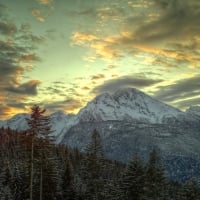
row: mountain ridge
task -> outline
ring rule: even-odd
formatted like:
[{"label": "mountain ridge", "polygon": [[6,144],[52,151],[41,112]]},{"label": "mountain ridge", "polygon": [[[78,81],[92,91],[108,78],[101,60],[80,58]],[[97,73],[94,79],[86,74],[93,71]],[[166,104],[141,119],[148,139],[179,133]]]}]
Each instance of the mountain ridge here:
[{"label": "mountain ridge", "polygon": [[[51,121],[54,128],[54,135],[56,139],[56,143],[60,143],[65,135],[69,129],[79,123],[93,122],[116,121],[130,122],[137,123],[158,124],[162,124],[175,123],[178,121],[196,121],[200,120],[200,107],[194,105],[185,112],[183,112],[178,109],[166,104],[161,102],[146,94],[140,91],[135,88],[127,88],[125,89],[121,89],[113,93],[104,93],[97,96],[91,101],[83,108],[79,111],[77,115],[69,114],[65,114],[65,112],[61,110],[55,112],[50,115]],[[0,121],[0,127],[9,127],[12,129],[20,130],[24,130],[28,128],[28,126],[25,119],[29,116],[26,112],[21,114],[18,114],[7,120]]]}]

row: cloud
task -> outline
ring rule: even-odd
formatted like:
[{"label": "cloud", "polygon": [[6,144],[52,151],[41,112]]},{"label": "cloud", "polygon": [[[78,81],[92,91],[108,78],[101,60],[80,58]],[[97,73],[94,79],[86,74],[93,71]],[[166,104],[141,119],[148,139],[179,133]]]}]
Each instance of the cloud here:
[{"label": "cloud", "polygon": [[48,111],[52,113],[53,112],[60,110],[64,110],[68,112],[66,113],[72,113],[81,107],[82,105],[81,101],[78,100],[73,98],[66,98],[68,99],[62,101],[58,101],[47,103],[46,101],[44,104],[46,109],[48,109]]},{"label": "cloud", "polygon": [[73,33],[71,38],[72,40],[72,44],[80,46],[85,46],[91,48],[95,54],[96,55],[89,55],[87,60],[87,58],[84,59],[89,61],[89,60],[93,61],[97,58],[105,59],[108,60],[122,57],[122,51],[118,48],[117,47],[117,42],[118,38],[112,37],[107,37],[103,38],[99,37],[94,34],[85,33],[81,32],[76,32],[74,33]]},{"label": "cloud", "polygon": [[19,57],[19,62],[30,62],[37,61],[41,61],[40,57],[35,54],[31,53],[29,54],[21,55],[20,59]]},{"label": "cloud", "polygon": [[27,95],[37,95],[37,87],[40,83],[40,81],[36,80],[32,80],[28,82],[27,82],[15,87],[13,86],[12,86],[5,88],[5,90],[13,93]]},{"label": "cloud", "polygon": [[0,120],[3,120],[8,119],[12,116],[17,113],[24,112],[24,109],[22,109],[15,107],[9,107],[5,105],[0,105]]},{"label": "cloud", "polygon": [[15,102],[11,103],[8,103],[7,106],[10,107],[22,109],[25,109],[26,106],[30,106],[30,105],[26,103],[21,103],[23,102],[19,103],[13,103]]},{"label": "cloud", "polygon": [[5,22],[0,22],[0,33],[4,35],[12,35],[16,33],[17,33],[17,29],[16,25],[11,22],[7,21]]},{"label": "cloud", "polygon": [[103,74],[99,74],[91,76],[91,80],[95,80],[104,79],[105,77],[105,75]]},{"label": "cloud", "polygon": [[179,102],[174,103],[174,105],[181,109],[185,110],[186,109],[192,106],[200,106],[200,97],[196,97],[198,98],[193,98],[185,100],[183,100]]},{"label": "cloud", "polygon": [[75,11],[67,12],[67,14],[74,17],[74,16],[79,18],[82,17],[88,17],[86,18],[90,20],[90,19],[95,20],[95,22],[98,24],[102,24],[104,20],[105,21],[109,20],[116,21],[118,20],[119,21],[124,14],[124,10],[116,1],[115,3],[111,2],[107,3],[107,6],[103,5],[103,7],[100,1],[95,3],[97,4],[96,5],[92,7],[92,6],[88,8],[84,8],[84,7],[78,11]]},{"label": "cloud", "polygon": [[44,5],[49,5],[53,3],[53,0],[37,0],[39,4]]},{"label": "cloud", "polygon": [[[35,67],[34,63],[41,61],[40,57],[37,52],[38,46],[44,42],[45,38],[41,36],[33,34],[31,28],[30,24],[20,24],[16,25],[10,18],[6,12],[6,8],[0,5],[0,12],[3,8],[3,12],[0,13],[0,76],[1,74],[0,81],[0,102],[1,106],[0,113],[1,117],[7,118],[17,113],[18,112],[22,112],[24,108],[23,108],[22,104],[24,104],[31,98],[36,95],[39,84],[39,80],[30,80],[24,83],[23,84],[22,79],[26,72],[30,70],[30,65],[32,69]],[[17,98],[17,104],[15,103]]]},{"label": "cloud", "polygon": [[188,1],[186,0],[173,0],[169,1],[165,0],[154,0],[156,6],[160,7],[160,15],[156,19],[144,24],[136,29],[135,34],[136,40],[145,43],[154,43],[160,41],[171,39],[177,40],[190,39],[191,37],[199,35],[200,29],[198,25],[199,24],[200,10],[200,2],[195,0]]},{"label": "cloud", "polygon": [[[178,65],[182,66],[182,64],[191,68],[200,68],[200,55],[199,51],[200,45],[200,28],[199,24],[200,12],[200,2],[195,0],[188,1],[186,0],[149,0],[144,3],[140,1],[134,2],[129,1],[127,5],[123,7],[116,4],[117,8],[109,6],[86,10],[78,14],[92,17],[96,16],[103,19],[102,24],[97,23],[96,28],[94,32],[85,31],[76,31],[77,37],[72,37],[73,44],[86,47],[89,49],[89,54],[85,60],[92,61],[96,59],[111,60],[122,58],[127,55],[133,57],[137,54],[150,55],[154,57],[158,60],[163,60],[163,63],[159,62],[163,67],[169,66],[174,67]],[[115,22],[112,17],[116,16],[117,12],[120,21]],[[99,31],[95,31],[102,26],[106,32]],[[156,62],[153,62],[152,65],[153,67]],[[108,19],[112,21],[105,22]]]},{"label": "cloud", "polygon": [[[200,94],[200,75],[197,75],[195,76],[177,81],[174,83],[167,86],[164,86],[158,87],[158,90],[159,91],[155,92],[154,97],[160,100],[165,102],[172,103],[176,101],[179,101],[179,104],[183,106],[184,102],[187,98],[194,98],[199,96]],[[182,105],[181,103],[182,100]]]},{"label": "cloud", "polygon": [[72,38],[73,44],[80,45],[87,44],[85,43],[93,41],[98,40],[98,37],[93,34],[78,32],[74,32],[72,35],[71,40]]},{"label": "cloud", "polygon": [[84,90],[89,90],[91,89],[87,86],[85,86],[80,89]]},{"label": "cloud", "polygon": [[98,86],[93,89],[92,93],[97,94],[97,95],[106,92],[111,92],[111,93],[119,89],[121,89],[129,87],[142,88],[151,86],[157,83],[159,83],[163,81],[160,79],[156,79],[158,80],[148,78],[141,76],[142,77],[136,76],[122,76],[117,78],[105,81],[103,84]]},{"label": "cloud", "polygon": [[45,17],[44,17],[39,9],[34,8],[33,10],[32,8],[32,15],[40,22],[45,22]]}]

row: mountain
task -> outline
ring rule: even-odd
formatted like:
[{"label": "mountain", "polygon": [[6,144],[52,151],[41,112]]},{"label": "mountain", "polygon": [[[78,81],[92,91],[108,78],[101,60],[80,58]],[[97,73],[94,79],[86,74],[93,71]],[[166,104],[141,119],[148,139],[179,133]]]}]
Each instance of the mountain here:
[{"label": "mountain", "polygon": [[20,114],[18,114],[14,116],[10,119],[5,121],[0,121],[0,127],[8,128],[8,127],[14,130],[25,130],[29,127],[28,126],[26,122],[26,118],[30,117],[29,116],[28,114],[24,113]]},{"label": "mountain", "polygon": [[120,90],[112,94],[106,93],[96,97],[93,101],[89,102],[86,107],[81,110],[78,115],[80,121],[84,122],[93,121],[107,121],[111,120],[124,121],[135,121],[151,123],[162,123],[166,121],[170,118],[175,118],[179,115],[183,114],[181,111],[154,99],[142,92],[134,88],[130,88],[126,89]]},{"label": "mountain", "polygon": [[198,106],[191,106],[190,108],[186,110],[186,114],[193,118],[197,118],[200,119],[200,107]]},{"label": "mountain", "polygon": [[[139,154],[144,160],[148,159],[149,152],[153,149],[157,150],[167,169],[167,175],[175,180],[184,180],[193,176],[200,178],[200,161],[199,157],[200,153],[200,107],[191,107],[185,113],[173,107],[156,100],[142,92],[136,89],[127,88],[116,92],[112,94],[106,93],[100,95],[90,102],[75,115],[67,115],[63,112],[59,111],[50,115],[53,133],[56,139],[56,143],[66,144],[72,147],[78,147],[82,152],[90,141],[91,135],[94,129],[97,129],[101,136],[102,142],[104,147],[105,155],[109,158],[125,162],[130,160],[134,153]],[[27,129],[26,119],[29,115],[25,114],[18,114],[9,120],[0,122],[0,126],[8,127],[19,130]]]},{"label": "mountain", "polygon": [[61,143],[65,134],[66,134],[71,127],[78,123],[76,116],[71,114],[70,115],[66,115],[63,111],[58,111],[50,115],[51,123],[53,134],[56,140],[56,143]]},{"label": "mountain", "polygon": [[[52,137],[53,135],[55,139],[55,143],[57,143],[57,144],[61,142],[64,136],[71,127],[78,123],[77,118],[75,115],[69,114],[71,115],[67,115],[62,111],[58,111],[50,115],[50,119],[52,128]],[[30,117],[29,114],[28,114],[22,113],[24,114],[18,114],[12,117],[11,119],[3,121],[0,121],[0,127],[9,128],[20,131],[26,130],[28,129],[28,125],[26,119]]]}]

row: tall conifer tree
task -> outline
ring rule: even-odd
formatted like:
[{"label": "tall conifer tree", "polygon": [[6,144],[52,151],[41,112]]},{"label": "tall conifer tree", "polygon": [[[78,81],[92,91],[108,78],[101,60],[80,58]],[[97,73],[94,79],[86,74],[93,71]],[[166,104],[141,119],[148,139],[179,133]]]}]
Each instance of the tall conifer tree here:
[{"label": "tall conifer tree", "polygon": [[99,200],[103,199],[103,187],[104,183],[103,176],[103,171],[104,167],[103,160],[104,159],[103,154],[103,149],[100,136],[97,130],[95,129],[92,134],[91,141],[88,145],[86,149],[86,155],[83,164],[83,168],[82,172],[83,178],[86,184],[86,186],[85,199],[89,200],[92,199]]},{"label": "tall conifer tree", "polygon": [[[29,127],[28,133],[31,139],[31,158],[30,177],[30,200],[33,200],[33,184],[34,166],[34,153],[35,143],[36,139],[40,138],[41,140],[39,141],[42,141],[47,142],[47,141],[49,138],[50,131],[51,129],[50,122],[50,118],[46,116],[44,116],[44,114],[46,111],[46,110],[41,108],[37,105],[33,105],[35,106],[31,107],[31,113],[30,118],[27,118],[27,122]],[[43,181],[42,178],[43,168],[42,170],[43,158],[43,153],[41,157],[40,179],[40,200],[42,200],[42,187],[41,182]]]},{"label": "tall conifer tree", "polygon": [[145,179],[143,163],[142,162],[137,155],[136,155],[133,160],[129,163],[125,172],[124,177],[122,183],[122,190],[124,198],[124,199],[131,200],[141,200],[143,199],[144,191],[144,177]]}]

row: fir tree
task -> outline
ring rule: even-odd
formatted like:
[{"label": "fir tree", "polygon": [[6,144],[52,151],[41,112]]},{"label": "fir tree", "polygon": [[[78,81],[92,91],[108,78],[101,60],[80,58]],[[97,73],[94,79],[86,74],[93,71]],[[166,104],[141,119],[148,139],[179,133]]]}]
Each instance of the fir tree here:
[{"label": "fir tree", "polygon": [[85,183],[86,188],[85,189],[85,199],[88,200],[92,199],[99,200],[103,199],[103,184],[104,186],[103,171],[104,167],[103,160],[104,159],[103,154],[103,149],[100,136],[96,129],[95,129],[92,134],[91,141],[88,145],[86,149],[86,155],[84,160],[83,161],[82,176]]},{"label": "fir tree", "polygon": [[[30,200],[33,200],[33,184],[34,166],[34,156],[35,140],[39,138],[43,139],[46,143],[49,138],[50,131],[51,129],[50,122],[50,118],[43,115],[46,111],[45,109],[41,109],[38,105],[34,105],[31,109],[31,113],[30,118],[27,119],[27,124],[28,122],[29,128],[28,133],[31,138],[31,158],[30,177]],[[43,163],[43,154],[42,152],[41,159],[40,175],[40,193],[42,193],[42,188],[41,181],[42,183]],[[40,194],[40,200],[42,200],[42,194]]]},{"label": "fir tree", "polygon": [[12,191],[10,185],[11,179],[11,175],[8,164],[6,164],[4,168],[1,170],[0,175],[0,199],[3,200],[13,200],[13,196]]},{"label": "fir tree", "polygon": [[164,171],[160,163],[160,160],[156,151],[154,150],[150,153],[150,157],[146,167],[145,184],[145,190],[144,195],[145,193],[145,199],[152,200],[161,200],[166,199],[166,195],[167,185],[166,179],[164,173]]},{"label": "fir tree", "polygon": [[137,155],[136,155],[133,160],[129,163],[125,172],[122,184],[122,189],[124,197],[124,199],[131,200],[141,200],[143,199],[144,189],[144,170],[142,161],[141,161]]},{"label": "fir tree", "polygon": [[63,177],[62,187],[63,199],[66,200],[75,200],[75,193],[73,183],[74,182],[73,177],[72,167],[70,162],[68,158],[65,165],[65,167]]},{"label": "fir tree", "polygon": [[180,200],[196,200],[200,199],[200,195],[198,185],[196,179],[193,178],[191,179],[184,184],[180,192],[179,197]]}]

